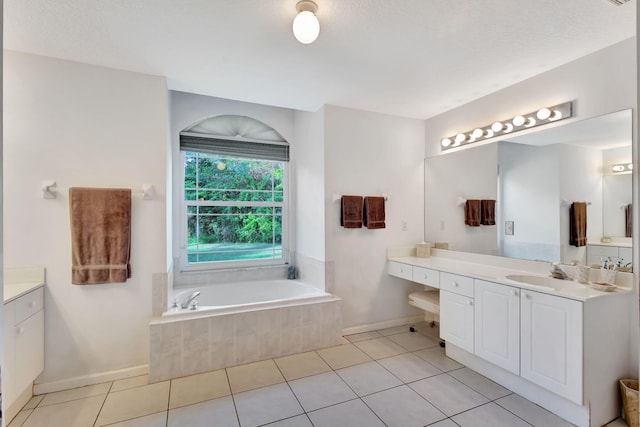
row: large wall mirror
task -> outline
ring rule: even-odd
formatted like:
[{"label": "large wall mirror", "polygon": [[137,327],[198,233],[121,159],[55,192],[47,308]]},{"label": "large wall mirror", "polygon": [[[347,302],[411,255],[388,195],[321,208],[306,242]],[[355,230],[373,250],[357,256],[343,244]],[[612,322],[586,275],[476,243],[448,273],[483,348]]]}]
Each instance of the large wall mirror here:
[{"label": "large wall mirror", "polygon": [[[454,250],[550,262],[597,264],[603,256],[622,260],[623,265],[631,262],[630,212],[632,208],[632,179],[630,170],[619,172],[613,170],[613,165],[630,165],[632,160],[632,122],[631,109],[570,123],[520,136],[514,136],[501,141],[425,159],[425,236],[428,241],[448,243],[449,249]],[[483,199],[496,200],[496,225],[473,227],[465,226],[464,203],[465,199]],[[569,209],[573,202],[587,202],[587,246],[576,247],[569,244]]]}]

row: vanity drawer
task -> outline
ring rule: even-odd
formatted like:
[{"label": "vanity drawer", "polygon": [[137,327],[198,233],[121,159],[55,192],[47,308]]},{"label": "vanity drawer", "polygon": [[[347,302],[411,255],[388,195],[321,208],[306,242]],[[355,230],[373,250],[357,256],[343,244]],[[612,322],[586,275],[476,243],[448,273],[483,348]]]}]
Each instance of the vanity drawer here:
[{"label": "vanity drawer", "polygon": [[439,271],[426,268],[413,266],[413,272],[412,281],[416,282],[435,288],[440,288],[440,273]]},{"label": "vanity drawer", "polygon": [[15,305],[15,324],[17,324],[43,309],[43,288],[39,288],[22,296],[14,301]]},{"label": "vanity drawer", "polygon": [[410,265],[401,263],[394,261],[389,261],[388,266],[388,274],[402,278],[408,280],[412,280],[413,275],[412,271],[413,267]]},{"label": "vanity drawer", "polygon": [[473,298],[474,294],[473,279],[469,277],[457,275],[454,274],[441,272],[440,275],[440,288],[458,294],[466,296]]}]

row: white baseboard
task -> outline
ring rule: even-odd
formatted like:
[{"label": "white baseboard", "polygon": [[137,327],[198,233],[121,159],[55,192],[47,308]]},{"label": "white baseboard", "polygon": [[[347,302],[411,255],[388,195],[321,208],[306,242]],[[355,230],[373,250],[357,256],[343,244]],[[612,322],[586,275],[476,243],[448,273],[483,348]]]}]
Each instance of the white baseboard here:
[{"label": "white baseboard", "polygon": [[358,333],[367,332],[382,329],[416,323],[420,322],[424,320],[424,316],[413,316],[404,318],[380,322],[346,328],[342,330],[342,335],[350,335]]},{"label": "white baseboard", "polygon": [[81,376],[71,378],[52,382],[34,384],[33,390],[35,395],[39,395],[49,393],[102,383],[119,380],[142,375],[148,374],[149,368],[147,364],[134,367],[100,373]]}]

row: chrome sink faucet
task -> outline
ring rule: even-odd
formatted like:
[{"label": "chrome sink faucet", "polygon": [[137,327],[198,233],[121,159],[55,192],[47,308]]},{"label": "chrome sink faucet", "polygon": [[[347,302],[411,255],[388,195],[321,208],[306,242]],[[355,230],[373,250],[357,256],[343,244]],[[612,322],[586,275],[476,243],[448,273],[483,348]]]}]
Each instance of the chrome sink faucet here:
[{"label": "chrome sink faucet", "polygon": [[189,296],[183,304],[181,304],[181,308],[184,309],[188,308],[190,303],[196,298],[200,295],[201,292],[199,291],[195,291]]},{"label": "chrome sink faucet", "polygon": [[558,262],[553,262],[552,264],[551,262],[552,269],[550,270],[551,276],[552,277],[556,279],[564,280],[568,280],[569,276],[561,269]]}]

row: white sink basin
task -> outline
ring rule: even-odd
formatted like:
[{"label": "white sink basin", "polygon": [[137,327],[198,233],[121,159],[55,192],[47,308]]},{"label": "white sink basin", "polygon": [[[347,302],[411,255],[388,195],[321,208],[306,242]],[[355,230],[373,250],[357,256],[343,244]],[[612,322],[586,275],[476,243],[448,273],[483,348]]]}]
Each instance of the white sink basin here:
[{"label": "white sink basin", "polygon": [[510,281],[536,286],[544,287],[556,290],[571,288],[581,285],[579,285],[569,280],[563,280],[557,279],[550,277],[539,276],[525,275],[508,275],[504,277]]}]

